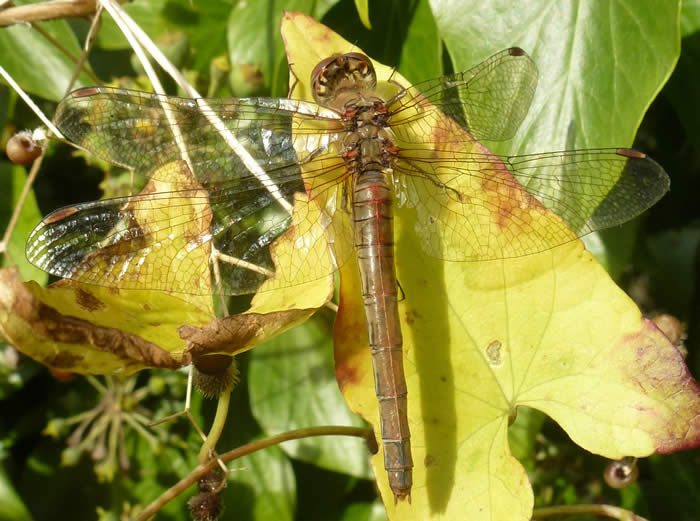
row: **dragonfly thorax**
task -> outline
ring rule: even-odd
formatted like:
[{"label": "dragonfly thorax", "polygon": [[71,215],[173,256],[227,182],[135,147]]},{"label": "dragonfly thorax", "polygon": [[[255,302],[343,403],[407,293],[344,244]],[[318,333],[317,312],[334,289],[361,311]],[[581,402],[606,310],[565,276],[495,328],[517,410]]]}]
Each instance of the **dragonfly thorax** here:
[{"label": "dragonfly thorax", "polygon": [[343,158],[349,171],[355,175],[370,169],[381,170],[393,167],[397,157],[398,149],[393,143],[391,133],[387,126],[385,108],[382,106],[378,108],[365,107],[369,110],[358,110],[355,106],[348,109],[343,119],[347,130],[343,140],[344,146]]}]

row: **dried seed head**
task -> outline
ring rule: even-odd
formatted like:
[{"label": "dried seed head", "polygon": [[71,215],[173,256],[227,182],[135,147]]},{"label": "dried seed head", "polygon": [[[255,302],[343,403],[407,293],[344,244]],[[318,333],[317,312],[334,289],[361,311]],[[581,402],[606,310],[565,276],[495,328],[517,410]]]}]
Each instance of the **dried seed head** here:
[{"label": "dried seed head", "polygon": [[225,477],[223,473],[218,469],[215,469],[210,472],[201,478],[198,482],[198,486],[199,492],[204,493],[209,492],[213,492],[220,488],[224,481]]},{"label": "dried seed head", "polygon": [[207,492],[205,493],[200,493],[192,497],[188,501],[188,505],[192,518],[196,521],[214,521],[220,516],[223,511],[223,505],[221,499],[218,494]]},{"label": "dried seed head", "polygon": [[194,361],[194,374],[193,383],[198,390],[206,397],[216,397],[224,391],[232,387],[238,380],[238,367],[233,357],[226,355],[208,355],[199,358]]}]

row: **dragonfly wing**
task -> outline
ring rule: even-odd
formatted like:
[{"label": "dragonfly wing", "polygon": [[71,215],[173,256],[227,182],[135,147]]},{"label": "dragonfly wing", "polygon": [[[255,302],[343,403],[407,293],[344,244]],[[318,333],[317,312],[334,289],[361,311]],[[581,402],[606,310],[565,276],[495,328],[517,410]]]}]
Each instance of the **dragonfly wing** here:
[{"label": "dragonfly wing", "polygon": [[[59,277],[115,288],[160,290],[193,294],[254,294],[268,278],[273,281],[266,289],[278,289],[316,280],[332,272],[349,257],[352,242],[346,216],[340,212],[335,216],[335,192],[329,189],[324,196],[329,203],[320,209],[315,201],[309,202],[300,182],[280,184],[280,189],[294,209],[290,215],[264,187],[258,186],[242,191],[238,183],[233,186],[216,185],[216,197],[196,188],[171,190],[159,185],[157,192],[147,189],[139,195],[98,201],[60,209],[47,216],[32,233],[27,244],[26,257],[38,267]],[[173,174],[176,168],[187,171],[183,161],[166,164],[159,176]],[[213,250],[217,252],[216,267],[210,262]]]},{"label": "dragonfly wing", "polygon": [[[340,169],[327,169],[323,160],[305,160],[305,169],[323,180],[311,199],[297,159],[297,150],[309,157],[333,144],[335,120],[309,122],[309,111],[320,110],[314,104],[302,105],[291,103],[283,108],[270,99],[208,100],[207,110],[226,124],[222,132],[208,119],[200,118],[203,102],[106,88],[81,89],[62,102],[57,117],[60,129],[70,138],[104,158],[141,171],[152,179],[141,194],[130,197],[94,202],[61,209],[47,216],[32,234],[27,244],[27,258],[39,267],[58,276],[106,286],[129,289],[149,289],[203,294],[208,293],[243,294],[256,292],[264,281],[274,279],[276,288],[287,287],[318,279],[330,273],[348,257],[352,238],[338,229],[345,216],[335,214],[344,172]],[[179,131],[171,132],[171,122],[166,120],[164,105],[172,107]],[[217,275],[213,283],[209,278],[208,256],[214,252],[217,263],[211,266]],[[225,130],[236,138],[238,150],[233,152]],[[293,242],[297,248],[275,247],[276,241]],[[243,160],[237,152],[241,151],[249,156]]]},{"label": "dragonfly wing", "polygon": [[548,209],[558,214],[578,236],[622,224],[644,212],[656,203],[670,189],[670,179],[661,166],[643,153],[630,149],[618,148],[614,149],[595,149],[566,151],[507,157],[503,159],[509,169],[526,189],[530,193]]},{"label": "dragonfly wing", "polygon": [[627,149],[596,149],[507,157],[478,153],[451,153],[451,160],[428,160],[424,157],[411,158],[405,150],[397,168],[397,198],[400,205],[416,210],[416,229],[425,250],[430,255],[450,261],[477,261],[519,257],[548,250],[591,232],[623,223],[645,211],[663,196],[670,186],[668,176],[658,164],[640,152]]},{"label": "dragonfly wing", "polygon": [[[245,98],[191,99],[106,87],[88,87],[71,92],[58,106],[54,120],[59,129],[69,140],[111,163],[135,170],[148,177],[156,176],[161,166],[176,160],[186,160],[200,185],[241,178],[263,179],[266,171],[288,172],[280,169],[298,161],[293,140],[299,133],[326,134],[325,145],[333,141],[338,128],[338,116],[333,112],[304,101],[273,98]],[[320,122],[311,129],[306,123],[311,120]]]},{"label": "dragonfly wing", "polygon": [[[497,141],[510,139],[516,132],[527,114],[536,89],[538,73],[535,64],[521,48],[510,48],[496,54],[468,71],[444,76],[416,84],[392,107],[392,123],[404,124],[416,117],[426,117],[425,112],[439,111],[456,121],[477,140]],[[407,142],[415,142],[416,137],[407,134],[401,138]],[[425,143],[425,136],[419,136],[420,142]]]},{"label": "dragonfly wing", "polygon": [[[87,283],[126,289],[166,289],[183,293],[185,287],[190,287],[192,293],[206,293],[211,287],[207,266],[210,244],[206,241],[201,248],[191,248],[207,230],[212,216],[207,195],[193,186],[190,190],[165,191],[155,192],[152,185],[148,185],[143,194],[88,203],[60,209],[50,214],[34,229],[27,243],[26,255],[30,262],[54,275]],[[182,176],[188,171],[181,161],[164,166],[161,175],[171,175],[183,184]]]}]

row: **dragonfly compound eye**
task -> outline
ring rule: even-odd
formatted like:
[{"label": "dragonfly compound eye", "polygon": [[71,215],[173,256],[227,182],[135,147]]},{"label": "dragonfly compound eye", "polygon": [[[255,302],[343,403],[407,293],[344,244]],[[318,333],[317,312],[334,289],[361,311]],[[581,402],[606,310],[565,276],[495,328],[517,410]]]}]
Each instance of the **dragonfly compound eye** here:
[{"label": "dragonfly compound eye", "polygon": [[334,100],[338,100],[339,94],[350,91],[364,91],[373,89],[376,85],[376,74],[369,58],[361,53],[350,53],[339,55],[334,55],[319,62],[312,71],[311,79],[312,93],[315,101],[320,105],[328,107],[334,104]]}]

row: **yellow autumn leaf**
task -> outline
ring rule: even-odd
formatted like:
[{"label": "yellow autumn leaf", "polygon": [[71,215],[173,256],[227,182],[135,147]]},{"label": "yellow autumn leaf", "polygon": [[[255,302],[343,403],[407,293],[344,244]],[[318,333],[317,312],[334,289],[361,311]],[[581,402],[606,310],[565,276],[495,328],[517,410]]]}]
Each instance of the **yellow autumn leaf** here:
[{"label": "yellow autumn leaf", "polygon": [[[4,270],[0,284],[0,329],[4,337],[19,350],[49,366],[73,372],[89,374],[130,373],[149,367],[177,368],[190,362],[185,343],[178,335],[177,328],[184,323],[205,324],[215,317],[211,296],[183,296],[184,290],[192,285],[203,288],[209,285],[208,251],[205,247],[194,251],[184,262],[172,269],[172,258],[191,236],[195,236],[208,228],[207,207],[202,204],[162,205],[148,194],[170,191],[174,186],[191,188],[181,194],[182,203],[195,198],[198,192],[183,162],[164,169],[160,181],[151,180],[142,192],[128,202],[134,219],[129,222],[130,229],[150,230],[133,238],[145,251],[156,250],[149,263],[141,263],[132,256],[128,262],[116,263],[124,244],[100,249],[85,257],[78,269],[82,280],[100,280],[104,285],[86,284],[64,279],[44,289],[32,282],[22,284],[14,270]],[[116,284],[121,280],[130,281],[132,287],[147,277],[168,277],[174,292],[117,289]],[[81,216],[74,206],[60,210],[48,219],[49,224]],[[171,232],[178,237],[160,249],[156,245]],[[160,231],[149,227],[149,223],[169,223]],[[105,285],[104,281],[113,282],[116,286]]]},{"label": "yellow autumn leaf", "polygon": [[[563,245],[534,255],[477,263],[440,261],[424,253],[448,247],[469,248],[449,236],[434,235],[435,245],[421,243],[416,234],[416,208],[397,208],[395,222],[397,276],[406,298],[399,304],[408,392],[408,412],[414,463],[412,502],[395,505],[380,452],[371,459],[390,519],[526,520],[532,515],[533,495],[525,472],[508,447],[507,428],[519,405],[534,407],[552,416],[582,448],[611,458],[646,455],[689,447],[698,443],[699,390],[674,346],[650,323],[642,318],[636,306],[614,283],[557,216],[537,205],[501,164],[490,169],[503,177],[500,185],[460,186],[460,192],[494,189],[482,199],[494,201],[498,212],[483,216],[465,216],[477,225],[474,240],[488,240],[495,250],[519,254],[514,241],[523,221],[533,230],[552,231]],[[341,270],[340,308],[335,327],[336,375],[349,406],[372,424],[378,434],[379,419],[356,262],[347,262]],[[334,53],[361,52],[357,47],[302,13],[286,13],[281,26],[288,57],[298,81],[294,96],[310,99],[308,79],[315,64]],[[450,120],[444,121],[446,153],[454,142],[474,141]],[[393,71],[373,61],[379,80],[388,80]],[[392,79],[403,85],[409,84],[394,71]],[[460,140],[449,140],[449,133],[460,133]],[[507,186],[509,194],[499,193],[498,187]]]},{"label": "yellow autumn leaf", "polygon": [[[207,152],[214,154],[217,144],[226,148],[235,157],[220,134],[196,120],[203,115],[178,98],[157,98],[146,93],[106,88],[88,88],[74,92],[60,104],[55,118],[59,127],[80,146],[113,163],[129,166],[150,179],[143,191],[135,196],[101,201],[63,208],[49,215],[33,233],[27,248],[28,259],[39,267],[87,286],[95,294],[122,292],[136,304],[154,298],[151,293],[158,290],[190,307],[204,310],[208,320],[177,314],[177,304],[157,308],[168,316],[158,321],[170,325],[169,334],[181,337],[166,349],[179,351],[184,364],[194,357],[215,353],[237,354],[303,321],[333,296],[333,269],[327,241],[318,218],[319,209],[297,192],[295,206],[288,213],[250,204],[250,189],[236,192],[230,188],[238,183],[251,183],[250,178],[243,178],[234,160],[213,170]],[[238,222],[251,222],[250,210],[259,211],[260,234],[276,233],[282,223],[289,227],[271,246],[269,253],[274,270],[235,258],[228,249],[221,251],[213,249],[216,234],[224,234]],[[216,320],[213,310],[211,294],[250,293],[260,290],[247,313]],[[256,240],[246,236],[231,242],[228,235],[225,247],[260,251]],[[165,110],[180,111],[179,125],[172,130]],[[121,126],[103,124],[117,118],[134,124],[125,131]],[[111,301],[115,318],[130,302]],[[85,372],[110,372],[117,369],[103,365],[94,370],[82,367]],[[183,146],[176,144],[178,134],[193,141]],[[155,160],[150,155],[155,146],[162,152]],[[209,139],[210,151],[196,144]],[[223,99],[223,111],[232,110]],[[240,206],[249,214],[237,215]],[[106,324],[119,330],[119,322]]]},{"label": "yellow autumn leaf", "polygon": [[[181,337],[187,340],[193,357],[209,354],[239,354],[305,321],[333,296],[334,284],[332,260],[328,254],[329,246],[319,223],[320,208],[315,204],[310,204],[306,195],[297,193],[289,229],[270,247],[274,264],[281,267],[262,286],[251,302],[251,307],[246,312],[215,320],[202,327],[183,326],[179,329]],[[327,265],[320,270],[330,275],[308,282],[304,282],[305,270],[290,270],[289,266],[303,266],[309,257]],[[311,247],[312,251],[302,251],[297,244],[299,237],[315,237]]]}]

